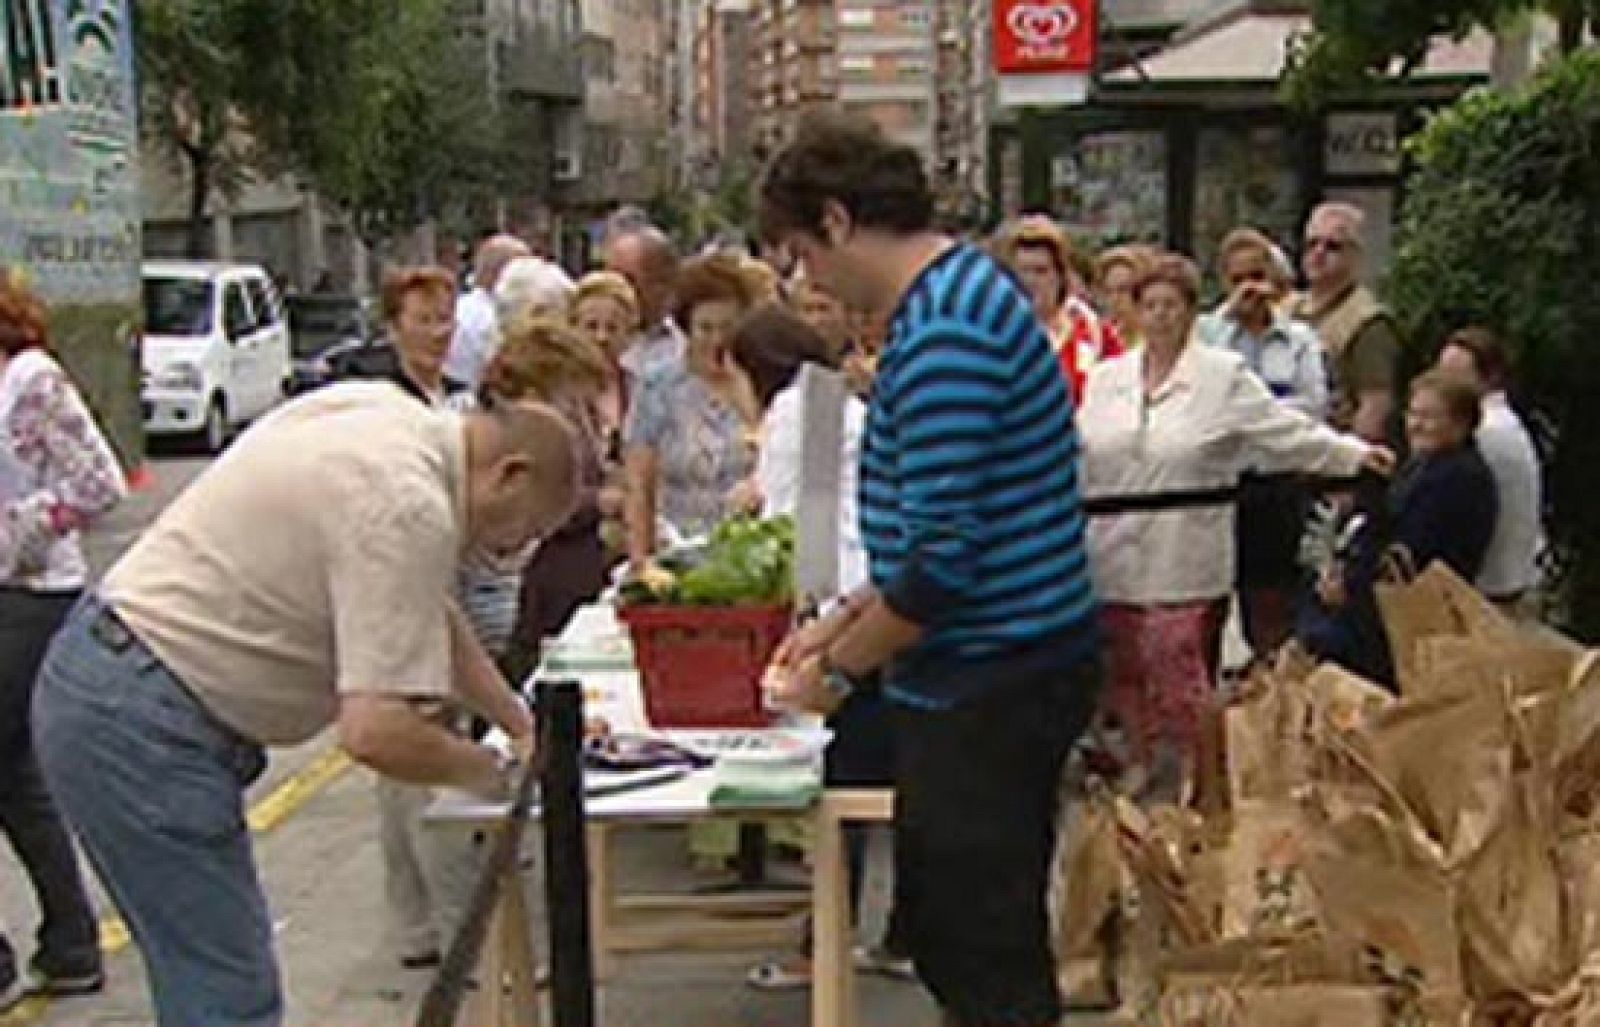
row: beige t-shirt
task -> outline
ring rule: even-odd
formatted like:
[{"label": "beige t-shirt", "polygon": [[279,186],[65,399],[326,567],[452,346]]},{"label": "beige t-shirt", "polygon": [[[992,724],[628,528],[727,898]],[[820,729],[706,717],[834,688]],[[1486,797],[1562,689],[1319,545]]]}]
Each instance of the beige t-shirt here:
[{"label": "beige t-shirt", "polygon": [[332,386],[282,408],[250,431],[174,502],[104,579],[102,595],[212,713],[243,735],[262,744],[294,744],[309,738],[333,720],[339,693],[368,692],[437,699],[451,692],[448,596],[465,542],[464,434],[460,415],[428,408],[388,383]]}]

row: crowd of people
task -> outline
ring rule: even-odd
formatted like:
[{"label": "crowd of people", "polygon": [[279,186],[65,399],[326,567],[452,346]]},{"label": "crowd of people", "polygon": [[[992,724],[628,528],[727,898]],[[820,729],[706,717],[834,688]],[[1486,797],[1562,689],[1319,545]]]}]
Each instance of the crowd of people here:
[{"label": "crowd of people", "polygon": [[[506,765],[476,742],[492,723],[526,748],[531,723],[511,688],[576,611],[620,577],[655,575],[657,555],[734,515],[795,513],[800,503],[806,368],[841,376],[838,595],[777,652],[767,683],[775,702],[831,717],[830,782],[895,786],[896,895],[887,938],[858,954],[863,966],[922,979],[955,1024],[1049,1023],[1060,1013],[1044,902],[1062,767],[1083,735],[1109,746],[1134,793],[1160,798],[1181,792],[1219,675],[1230,609],[1257,659],[1292,641],[1392,688],[1394,673],[1373,596],[1383,578],[1442,559],[1508,610],[1521,610],[1534,586],[1541,498],[1537,455],[1511,403],[1508,351],[1486,327],[1467,326],[1441,342],[1436,368],[1404,384],[1396,321],[1363,283],[1366,231],[1360,210],[1332,202],[1313,211],[1301,241],[1305,291],[1279,243],[1243,225],[1218,246],[1213,291],[1191,258],[1140,244],[1089,252],[1047,214],[1027,215],[978,241],[940,233],[920,159],[863,121],[827,114],[805,123],[761,184],[761,255],[719,248],[684,259],[668,235],[633,216],[613,221],[595,269],[577,279],[509,234],[482,240],[466,286],[440,267],[395,268],[385,277],[381,309],[396,359],[389,380],[337,385],[292,404],[253,429],[158,520],[97,587],[88,589],[78,533],[122,495],[115,461],[49,350],[43,310],[17,278],[0,281],[0,676],[5,680],[0,821],[34,879],[44,913],[32,987],[62,993],[97,989],[101,970],[67,825],[75,830],[144,951],[162,1024],[276,1023],[282,1014],[270,930],[239,803],[268,746],[298,742],[331,723],[355,758],[378,770],[385,878],[406,967],[437,964],[478,867],[472,843],[420,829],[431,786],[503,787]],[[761,988],[806,983],[804,948],[752,971]],[[0,939],[0,989],[23,987]],[[859,886],[864,839],[849,846]]]}]

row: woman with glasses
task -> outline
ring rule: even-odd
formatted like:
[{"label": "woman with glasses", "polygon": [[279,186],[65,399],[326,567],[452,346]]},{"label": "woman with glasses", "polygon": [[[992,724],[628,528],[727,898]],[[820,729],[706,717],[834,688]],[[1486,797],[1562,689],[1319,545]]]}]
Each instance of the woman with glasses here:
[{"label": "woman with glasses", "polygon": [[1439,559],[1469,582],[1478,576],[1492,540],[1499,512],[1494,477],[1473,438],[1482,418],[1481,393],[1473,380],[1436,369],[1417,378],[1412,385],[1405,419],[1407,440],[1412,456],[1382,500],[1369,504],[1364,513],[1366,526],[1349,559],[1332,562],[1320,575],[1316,599],[1300,622],[1300,639],[1314,655],[1337,663],[1393,690],[1396,685],[1392,658],[1376,604],[1374,586],[1386,561],[1396,557],[1400,566],[1420,569]]}]

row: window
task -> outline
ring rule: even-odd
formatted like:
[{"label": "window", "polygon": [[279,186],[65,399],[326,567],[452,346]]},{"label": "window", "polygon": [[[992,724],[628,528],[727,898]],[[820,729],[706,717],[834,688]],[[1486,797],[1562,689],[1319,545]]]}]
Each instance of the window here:
[{"label": "window", "polygon": [[223,300],[223,321],[226,333],[230,340],[235,340],[249,334],[255,327],[243,287],[240,283],[233,282],[226,285]]},{"label": "window", "polygon": [[838,60],[838,68],[841,73],[871,73],[875,67],[875,59],[870,55],[845,55]]},{"label": "window", "polygon": [[853,8],[843,8],[838,13],[838,22],[841,27],[848,28],[872,28],[875,21],[873,9]]},{"label": "window", "polygon": [[263,279],[251,278],[245,284],[251,305],[255,312],[255,328],[265,329],[276,325],[281,319],[281,312],[273,297],[273,286]]},{"label": "window", "polygon": [[49,2],[45,0],[0,0],[0,109],[59,104],[63,99],[63,77]]},{"label": "window", "polygon": [[146,278],[143,283],[145,332],[153,336],[197,337],[209,334],[213,324],[213,287],[209,281],[180,278]]}]

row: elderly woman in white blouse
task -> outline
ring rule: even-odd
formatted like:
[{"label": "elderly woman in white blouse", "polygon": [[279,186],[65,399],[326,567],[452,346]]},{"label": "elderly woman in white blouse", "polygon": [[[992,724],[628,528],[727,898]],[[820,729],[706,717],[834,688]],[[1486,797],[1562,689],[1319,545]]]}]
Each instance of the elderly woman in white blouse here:
[{"label": "elderly woman in white blouse", "polygon": [[1192,260],[1171,253],[1158,258],[1134,286],[1144,347],[1096,367],[1088,380],[1078,422],[1083,442],[1085,489],[1090,515],[1089,550],[1096,587],[1104,605],[1108,679],[1108,710],[1120,724],[1133,757],[1135,773],[1161,788],[1171,787],[1186,769],[1219,662],[1221,631],[1234,578],[1234,517],[1239,478],[1245,467],[1347,477],[1367,468],[1384,474],[1393,468],[1393,455],[1352,435],[1339,434],[1273,397],[1268,387],[1236,353],[1191,342],[1198,309],[1200,275]]}]

